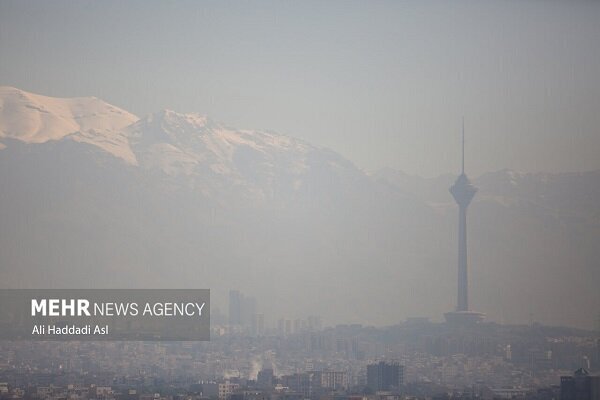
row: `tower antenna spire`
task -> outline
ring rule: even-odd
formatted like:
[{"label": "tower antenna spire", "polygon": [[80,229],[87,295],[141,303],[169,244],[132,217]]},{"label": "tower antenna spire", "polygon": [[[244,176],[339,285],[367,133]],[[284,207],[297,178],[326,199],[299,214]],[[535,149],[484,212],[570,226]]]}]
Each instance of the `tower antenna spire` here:
[{"label": "tower antenna spire", "polygon": [[464,115],[462,118],[462,164],[461,173],[464,174],[465,170],[465,138],[464,119]]}]

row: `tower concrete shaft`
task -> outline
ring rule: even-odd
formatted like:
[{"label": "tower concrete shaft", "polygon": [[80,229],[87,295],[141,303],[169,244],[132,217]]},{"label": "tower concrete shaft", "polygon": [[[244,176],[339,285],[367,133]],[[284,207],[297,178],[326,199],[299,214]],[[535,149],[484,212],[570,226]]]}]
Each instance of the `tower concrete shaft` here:
[{"label": "tower concrete shaft", "polygon": [[467,230],[466,217],[467,207],[459,206],[458,256],[458,281],[457,304],[456,311],[469,311],[468,302],[468,291],[467,246]]}]

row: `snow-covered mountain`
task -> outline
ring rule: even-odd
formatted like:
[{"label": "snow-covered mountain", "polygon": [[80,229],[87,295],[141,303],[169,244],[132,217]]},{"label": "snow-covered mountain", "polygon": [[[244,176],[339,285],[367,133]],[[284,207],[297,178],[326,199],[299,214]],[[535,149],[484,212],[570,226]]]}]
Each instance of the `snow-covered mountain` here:
[{"label": "snow-covered mountain", "polygon": [[300,140],[272,132],[234,129],[198,114],[182,114],[169,110],[164,110],[141,119],[124,130],[139,166],[147,170],[158,171],[170,176],[182,178],[206,193],[218,194],[220,189],[241,189],[248,196],[259,199],[269,199],[288,196],[296,191],[305,189],[311,174],[317,172],[363,174],[349,162],[333,152],[318,148]]},{"label": "snow-covered mountain", "polygon": [[289,196],[295,192],[308,189],[311,174],[364,175],[353,164],[331,151],[318,148],[300,140],[272,132],[234,129],[199,114],[182,114],[168,109],[140,118],[94,97],[60,99],[29,93],[12,87],[0,87],[0,146],[5,147],[8,138],[32,144],[68,140],[91,145],[123,161],[128,165],[182,180],[206,194],[222,194],[221,191],[240,191],[249,198],[260,199]]},{"label": "snow-covered mountain", "polygon": [[6,146],[2,139],[14,139],[27,143],[44,143],[50,141],[67,139],[96,146],[131,164],[135,164],[135,157],[132,153],[122,129],[138,120],[137,116],[94,97],[72,98],[54,98],[31,93],[11,87],[0,87],[0,147]]},{"label": "snow-covered mountain", "polygon": [[[260,308],[268,316],[294,318],[316,313],[333,322],[392,324],[408,316],[425,315],[438,319],[454,306],[456,286],[456,207],[448,191],[455,175],[426,179],[389,169],[368,175],[335,152],[274,132],[235,129],[199,114],[183,114],[166,110],[141,118],[95,98],[57,99],[4,87],[0,93],[0,286],[14,287],[211,287],[214,304],[225,306],[228,290],[237,288],[258,298]],[[472,178],[479,190],[469,210],[471,306],[496,321],[527,322],[531,312],[541,322],[591,327],[600,303],[600,211],[600,171],[572,174],[527,174],[504,170]]]}]

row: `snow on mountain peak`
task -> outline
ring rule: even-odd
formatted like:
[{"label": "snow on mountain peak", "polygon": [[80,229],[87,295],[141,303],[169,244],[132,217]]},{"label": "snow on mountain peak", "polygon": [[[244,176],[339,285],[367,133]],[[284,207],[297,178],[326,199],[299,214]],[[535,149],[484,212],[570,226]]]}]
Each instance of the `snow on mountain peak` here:
[{"label": "snow on mountain peak", "polygon": [[174,177],[184,177],[193,186],[197,185],[207,191],[219,191],[223,189],[241,188],[248,195],[262,198],[271,196],[275,193],[290,193],[301,187],[313,170],[322,173],[347,173],[352,176],[362,174],[352,164],[333,152],[317,148],[301,140],[267,131],[243,130],[235,129],[214,121],[204,115],[195,113],[180,113],[166,109],[140,118],[94,97],[87,97],[66,99],[43,96],[8,87],[0,87],[0,152],[9,142],[2,143],[2,139],[14,139],[30,144],[37,144],[52,141],[70,140],[90,145],[107,152],[133,166]]},{"label": "snow on mountain peak", "polygon": [[207,116],[196,113],[186,113],[188,114],[181,113],[168,109],[164,109],[157,113],[151,114],[147,117],[148,122],[151,123],[159,120],[161,123],[165,124],[190,128],[200,129],[209,123],[209,119]]},{"label": "snow on mountain peak", "polygon": [[12,87],[0,87],[0,139],[5,138],[14,139],[27,143],[39,143],[66,138],[80,142],[86,143],[99,147],[131,164],[135,164],[135,158],[121,130],[138,119],[135,115],[105,102],[95,97],[65,98],[56,98],[31,93]]},{"label": "snow on mountain peak", "polygon": [[[237,183],[247,180],[249,171],[260,171],[261,179],[275,174],[276,165],[285,162],[288,170],[299,171],[304,169],[303,156],[312,146],[295,139],[269,132],[234,129],[213,121],[206,116],[196,113],[184,114],[169,110],[164,110],[144,117],[124,130],[142,167],[161,170],[171,176],[202,174],[225,175]],[[251,179],[257,179],[256,174]]]}]

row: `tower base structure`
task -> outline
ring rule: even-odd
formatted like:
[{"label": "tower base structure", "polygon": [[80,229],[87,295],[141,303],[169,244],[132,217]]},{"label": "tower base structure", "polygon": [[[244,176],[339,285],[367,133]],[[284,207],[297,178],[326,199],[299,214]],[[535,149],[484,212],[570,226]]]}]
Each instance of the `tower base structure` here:
[{"label": "tower base structure", "polygon": [[481,322],[485,319],[485,314],[480,312],[472,311],[452,311],[444,314],[447,323],[455,325],[472,325],[477,324]]}]

